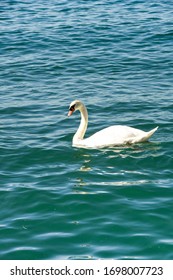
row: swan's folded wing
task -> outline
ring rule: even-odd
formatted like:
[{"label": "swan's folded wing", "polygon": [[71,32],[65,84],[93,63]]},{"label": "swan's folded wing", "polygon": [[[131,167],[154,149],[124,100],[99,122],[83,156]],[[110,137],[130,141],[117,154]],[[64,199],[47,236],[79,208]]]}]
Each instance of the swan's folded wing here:
[{"label": "swan's folded wing", "polygon": [[140,130],[126,126],[116,125],[115,126],[111,126],[107,128],[103,129],[89,137],[83,140],[83,144],[89,147],[100,147],[109,146],[126,144],[126,141],[132,139],[133,139],[142,132]]},{"label": "swan's folded wing", "polygon": [[82,139],[82,144],[89,147],[101,147],[118,145],[139,143],[147,141],[153,134],[157,129],[158,127],[148,132],[145,132],[139,129],[133,128],[128,126],[114,125],[116,126],[111,126],[100,131],[94,134],[90,137],[83,140]]}]

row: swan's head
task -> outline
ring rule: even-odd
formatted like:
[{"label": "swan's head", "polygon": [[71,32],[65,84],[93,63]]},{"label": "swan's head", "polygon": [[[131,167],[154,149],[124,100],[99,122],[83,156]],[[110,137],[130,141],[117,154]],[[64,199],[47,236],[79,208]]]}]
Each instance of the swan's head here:
[{"label": "swan's head", "polygon": [[82,106],[83,108],[83,103],[81,101],[77,100],[74,101],[70,104],[69,109],[68,116],[71,116],[73,113],[74,112],[77,110],[81,110]]}]

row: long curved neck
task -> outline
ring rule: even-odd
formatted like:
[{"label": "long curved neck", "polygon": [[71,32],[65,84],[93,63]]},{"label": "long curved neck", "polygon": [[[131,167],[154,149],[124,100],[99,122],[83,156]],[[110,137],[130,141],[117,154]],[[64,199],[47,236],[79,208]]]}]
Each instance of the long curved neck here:
[{"label": "long curved neck", "polygon": [[73,138],[73,142],[75,142],[79,140],[82,140],[84,137],[88,124],[88,113],[86,108],[82,103],[81,109],[80,107],[81,119],[80,124],[78,129]]}]

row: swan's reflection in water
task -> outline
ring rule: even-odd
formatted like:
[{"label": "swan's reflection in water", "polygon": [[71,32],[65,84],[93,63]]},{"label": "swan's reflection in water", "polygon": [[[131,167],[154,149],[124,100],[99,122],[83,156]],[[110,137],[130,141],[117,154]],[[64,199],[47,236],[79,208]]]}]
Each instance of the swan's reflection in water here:
[{"label": "swan's reflection in water", "polygon": [[86,194],[101,193],[108,193],[108,187],[139,186],[146,185],[151,183],[151,179],[150,174],[152,171],[152,166],[146,162],[152,161],[153,158],[157,158],[159,156],[161,148],[159,144],[151,143],[146,143],[144,144],[127,146],[113,147],[115,148],[95,150],[97,149],[90,150],[82,149],[76,150],[76,158],[80,163],[79,167],[77,171],[77,176],[75,182],[75,191],[82,194]]}]

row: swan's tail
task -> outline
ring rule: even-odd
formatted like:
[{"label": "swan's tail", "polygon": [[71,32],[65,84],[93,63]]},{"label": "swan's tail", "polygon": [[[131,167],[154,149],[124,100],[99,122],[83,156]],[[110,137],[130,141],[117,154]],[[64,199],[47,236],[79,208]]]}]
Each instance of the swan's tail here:
[{"label": "swan's tail", "polygon": [[157,132],[158,127],[157,125],[157,127],[153,129],[146,133],[147,135],[146,136],[146,140],[148,140],[155,132],[156,130]]},{"label": "swan's tail", "polygon": [[158,128],[158,125],[157,127],[153,129],[148,132],[144,132],[144,133],[141,137],[141,135],[138,137],[134,138],[132,142],[130,143],[138,143],[147,141],[155,132]]}]

